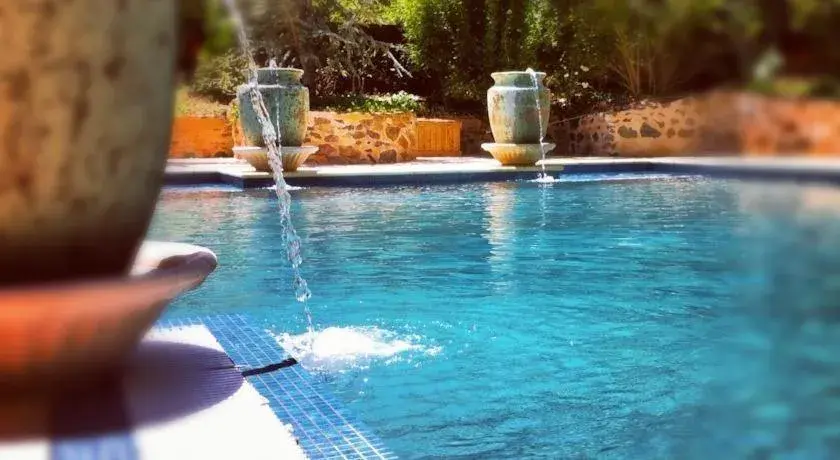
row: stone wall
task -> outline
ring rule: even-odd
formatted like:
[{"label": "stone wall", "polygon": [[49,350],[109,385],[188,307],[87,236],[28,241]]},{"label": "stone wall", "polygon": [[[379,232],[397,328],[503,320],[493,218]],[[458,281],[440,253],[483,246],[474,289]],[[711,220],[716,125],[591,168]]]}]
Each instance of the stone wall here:
[{"label": "stone wall", "polygon": [[[570,122],[553,123],[547,135],[558,145],[550,156],[646,156],[713,155],[840,155],[840,103],[835,101],[778,99],[751,94],[716,92],[666,103],[646,103],[625,111],[592,114]],[[306,143],[320,146],[320,151],[309,159],[308,164],[336,164],[391,163],[411,160],[418,154],[417,149],[429,143],[418,140],[417,118],[412,114],[379,114],[311,112],[309,122],[309,132]],[[226,118],[179,117],[174,120],[170,156],[174,158],[231,156],[235,138],[239,139]],[[460,124],[460,150],[462,155],[489,157],[480,147],[481,143],[494,141],[487,118],[460,117],[448,125]]]},{"label": "stone wall", "polygon": [[558,141],[564,138],[568,140],[567,148],[561,152],[572,156],[666,156],[696,150],[700,117],[698,105],[694,99],[685,99],[670,103],[654,103],[642,104],[632,109],[617,112],[591,114],[570,122],[553,135]]},{"label": "stone wall", "polygon": [[[310,112],[308,130],[305,144],[319,146],[319,151],[308,159],[307,164],[358,164],[393,163],[413,160],[417,156],[459,156],[461,151],[475,155],[488,155],[480,149],[480,143],[492,140],[487,122],[474,118],[453,119],[449,120],[419,119],[413,114],[376,114],[354,113]],[[233,129],[226,118],[206,118],[180,117],[174,121],[170,158],[232,156],[232,147],[244,138],[238,125]],[[426,136],[421,143],[419,136]]]},{"label": "stone wall", "polygon": [[414,158],[412,153],[416,140],[416,117],[412,114],[376,114],[354,113],[310,112],[309,126],[305,144],[320,146],[319,151],[310,157],[306,164],[367,164],[409,161]]},{"label": "stone wall", "polygon": [[712,155],[840,155],[840,103],[832,101],[780,99],[750,94],[716,92],[666,103],[648,103],[626,111],[587,115],[578,120],[557,125],[551,136],[560,141],[556,154],[575,156],[619,156],[626,157],[649,156]]},{"label": "stone wall", "polygon": [[189,117],[176,117],[173,122],[170,154],[170,158],[181,158],[194,157],[198,158],[232,156],[233,138],[233,131],[227,119],[223,117],[213,118]]},{"label": "stone wall", "polygon": [[493,142],[493,138],[488,119],[486,118],[467,117],[457,118],[461,123],[461,147],[462,155],[467,156],[481,156],[490,157],[489,153],[481,149],[481,143]]},{"label": "stone wall", "polygon": [[741,117],[739,117],[740,143],[742,151],[758,156],[795,154],[799,152],[814,156],[833,156],[840,155],[840,103],[835,101],[817,100],[807,101],[785,100],[772,100],[765,98],[751,97],[740,100]]}]

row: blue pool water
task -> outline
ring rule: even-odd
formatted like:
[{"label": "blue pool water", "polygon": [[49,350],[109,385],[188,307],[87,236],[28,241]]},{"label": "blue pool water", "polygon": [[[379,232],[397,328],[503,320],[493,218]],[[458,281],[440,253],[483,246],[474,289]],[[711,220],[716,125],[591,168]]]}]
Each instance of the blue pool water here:
[{"label": "blue pool water", "polygon": [[[447,186],[342,189],[314,188],[294,191],[293,216],[304,245],[304,271],[314,295],[310,303],[319,332],[312,353],[301,351],[301,361],[329,382],[334,392],[402,458],[700,459],[739,458],[830,459],[840,454],[840,195],[839,189],[692,178],[601,182],[604,177],[576,176],[549,186],[526,182],[488,183]],[[294,301],[272,192],[185,188],[164,191],[150,236],[202,244],[217,252],[221,266],[202,288],[175,302],[170,316],[244,312],[273,332],[290,349],[300,345],[306,327],[302,307]]]}]

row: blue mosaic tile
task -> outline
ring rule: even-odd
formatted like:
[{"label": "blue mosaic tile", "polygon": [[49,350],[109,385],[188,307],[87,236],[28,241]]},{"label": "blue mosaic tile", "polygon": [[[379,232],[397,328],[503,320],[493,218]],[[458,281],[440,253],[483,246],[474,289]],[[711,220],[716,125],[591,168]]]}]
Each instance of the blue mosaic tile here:
[{"label": "blue mosaic tile", "polygon": [[105,436],[96,436],[84,438],[60,439],[52,442],[50,446],[50,460],[58,460],[101,459],[113,459],[134,460],[140,458],[135,440],[129,432]]},{"label": "blue mosaic tile", "polygon": [[[334,397],[326,386],[298,364],[270,372],[248,376],[246,380],[268,400],[269,406],[282,421],[292,426],[302,448],[311,460],[340,459],[393,459],[398,458]],[[259,368],[280,362],[291,357],[267,331],[253,326],[243,315],[226,315],[195,319],[170,319],[159,322],[158,327],[178,327],[194,325],[204,325],[210,330],[237,366],[244,370]]]}]

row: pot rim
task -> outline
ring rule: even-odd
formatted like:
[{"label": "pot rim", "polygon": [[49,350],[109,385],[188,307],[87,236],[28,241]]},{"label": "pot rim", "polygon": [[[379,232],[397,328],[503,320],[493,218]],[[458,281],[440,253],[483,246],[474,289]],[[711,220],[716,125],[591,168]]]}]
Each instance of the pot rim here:
[{"label": "pot rim", "polygon": [[[520,75],[531,75],[531,73],[527,71],[500,71],[491,73],[491,78],[496,78],[497,76]],[[548,73],[539,71],[534,71],[534,75],[538,77],[546,77]]]},{"label": "pot rim", "polygon": [[[276,77],[281,75],[299,80],[303,77],[305,71],[301,69],[290,67],[258,67],[256,71],[258,78],[263,75],[267,74],[271,75],[273,73]],[[242,73],[248,81],[252,76],[252,70],[247,68],[242,69]],[[248,86],[248,83],[244,84]]]},{"label": "pot rim", "polygon": [[291,74],[299,73],[300,75],[304,75],[304,70],[298,68],[290,67],[261,67],[257,69],[261,71],[268,70],[286,73],[293,73]]}]

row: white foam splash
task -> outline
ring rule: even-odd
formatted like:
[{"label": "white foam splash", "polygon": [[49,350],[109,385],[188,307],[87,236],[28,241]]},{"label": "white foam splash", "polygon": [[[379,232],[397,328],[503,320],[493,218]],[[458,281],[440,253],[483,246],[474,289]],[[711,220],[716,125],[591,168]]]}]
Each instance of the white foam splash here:
[{"label": "white foam splash", "polygon": [[441,351],[441,347],[428,347],[420,344],[420,337],[411,335],[400,337],[397,333],[372,326],[362,327],[329,327],[319,331],[297,335],[283,334],[275,336],[279,343],[307,369],[336,373],[368,368],[375,362],[393,363],[404,359],[408,359],[419,354],[430,356],[436,355]]},{"label": "white foam splash", "polygon": [[553,183],[560,182],[560,180],[552,176],[550,176],[546,174],[541,175],[535,179],[528,181],[531,182],[543,184],[548,184]]},{"label": "white foam splash", "polygon": [[[286,188],[287,191],[293,191],[304,190],[304,187],[298,186],[287,185]],[[276,185],[269,185],[271,186],[266,186],[262,188],[266,190],[276,191]]]}]

